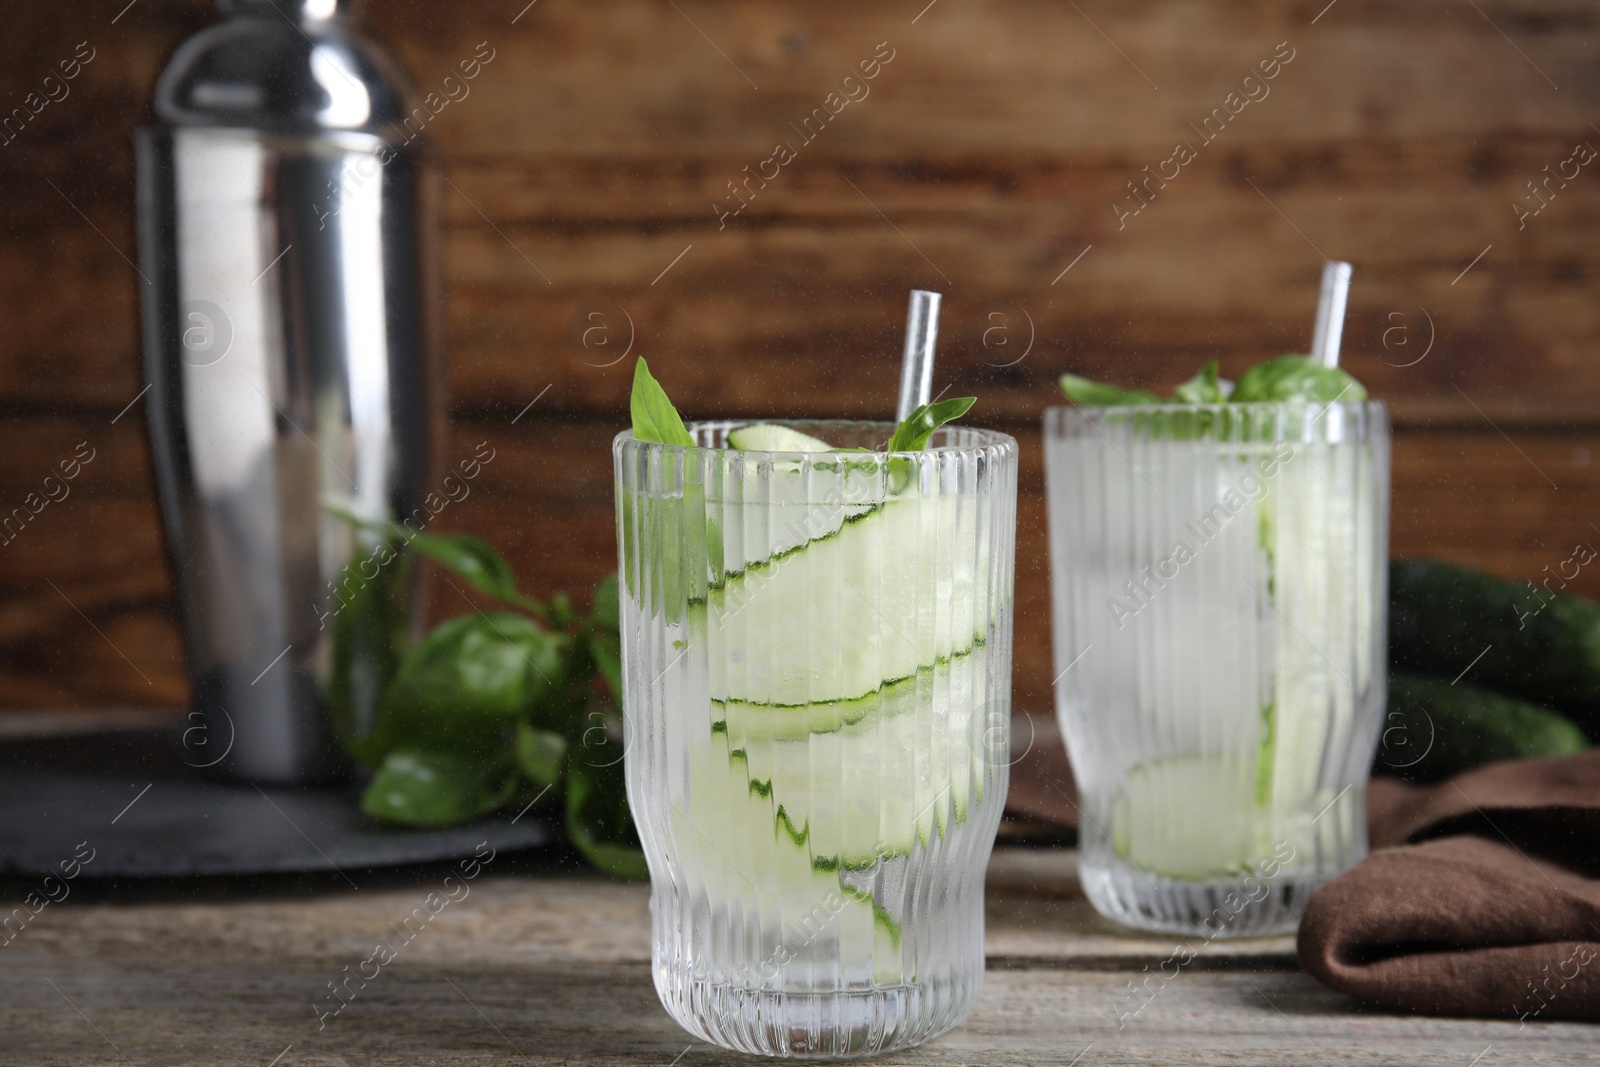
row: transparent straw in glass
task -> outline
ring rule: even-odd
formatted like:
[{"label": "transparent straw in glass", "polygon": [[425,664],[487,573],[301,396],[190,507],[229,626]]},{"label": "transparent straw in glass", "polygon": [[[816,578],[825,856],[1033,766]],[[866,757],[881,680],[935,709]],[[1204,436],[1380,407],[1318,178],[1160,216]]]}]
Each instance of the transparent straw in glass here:
[{"label": "transparent straw in glass", "polygon": [[[622,605],[627,793],[651,871],[655,985],[667,1010],[691,1033],[725,1047],[767,1056],[862,1057],[928,1040],[963,1019],[978,993],[983,973],[983,881],[1007,786],[1017,445],[1007,435],[967,428],[941,429],[924,453],[764,453],[724,448],[735,422],[692,425],[696,448],[643,443],[624,432],[614,442]],[[840,448],[881,446],[894,427],[875,423],[794,423]]]},{"label": "transparent straw in glass", "polygon": [[1364,794],[1385,700],[1389,431],[1381,403],[1051,408],[1045,418],[1057,708],[1081,797],[1080,872],[1086,895],[1102,914],[1131,926],[1210,938],[1292,931],[1311,892],[1367,852]]}]

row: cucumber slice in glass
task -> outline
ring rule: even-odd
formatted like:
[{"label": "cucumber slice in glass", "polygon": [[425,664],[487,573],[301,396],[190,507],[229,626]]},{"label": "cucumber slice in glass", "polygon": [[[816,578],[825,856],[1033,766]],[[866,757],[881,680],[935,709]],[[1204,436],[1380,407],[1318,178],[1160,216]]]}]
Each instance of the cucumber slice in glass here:
[{"label": "cucumber slice in glass", "polygon": [[727,577],[722,586],[709,591],[707,628],[714,695],[755,703],[789,705],[825,703],[870,695],[886,682],[907,678],[973,647],[980,635],[971,632],[972,619],[990,619],[994,605],[974,603],[989,586],[979,565],[989,554],[978,542],[977,502],[959,497],[891,499],[878,508],[849,519],[837,531]]},{"label": "cucumber slice in glass", "polygon": [[768,917],[773,923],[798,916],[830,914],[843,944],[856,946],[861,966],[871,965],[877,973],[895,973],[899,959],[900,925],[878,905],[841,882],[838,861],[817,859],[807,818],[791,818],[765,781],[753,781],[746,753],[730,746],[726,733],[715,731],[706,746],[697,746],[690,758],[688,800],[672,802],[671,822],[687,887],[726,908],[736,903],[744,915]]},{"label": "cucumber slice in glass", "polygon": [[1251,870],[1259,860],[1272,854],[1272,842],[1256,802],[1255,766],[1249,758],[1232,758],[1218,754],[1193,754],[1156,759],[1130,769],[1112,799],[1110,836],[1115,849],[1138,868],[1149,873],[1181,880],[1230,877]]},{"label": "cucumber slice in glass", "polygon": [[779,834],[805,846],[819,868],[861,869],[910,852],[916,843],[929,844],[936,829],[941,835],[966,819],[974,789],[982,789],[984,742],[972,729],[972,712],[987,666],[985,645],[976,650],[902,684],[886,687],[874,696],[851,702],[861,716],[850,723],[827,722],[829,729],[810,733],[805,727],[825,719],[830,705],[776,709],[730,704],[719,709],[726,717],[712,727],[725,736],[731,758],[747,776],[753,793],[770,797]]},{"label": "cucumber slice in glass", "polygon": [[728,699],[712,700],[714,721],[730,730],[734,737],[765,741],[802,741],[813,735],[841,731],[859,733],[873,725],[872,718],[898,715],[916,709],[919,697],[919,685],[929,685],[940,670],[960,671],[963,679],[970,670],[970,658],[982,652],[985,642],[976,639],[973,645],[938,663],[921,668],[915,674],[887,682],[875,690],[860,697],[801,704],[785,704]]},{"label": "cucumber slice in glass", "polygon": [[753,424],[736,428],[727,435],[727,443],[730,448],[745,451],[804,453],[832,451],[832,446],[821,440],[788,427],[774,424]]}]

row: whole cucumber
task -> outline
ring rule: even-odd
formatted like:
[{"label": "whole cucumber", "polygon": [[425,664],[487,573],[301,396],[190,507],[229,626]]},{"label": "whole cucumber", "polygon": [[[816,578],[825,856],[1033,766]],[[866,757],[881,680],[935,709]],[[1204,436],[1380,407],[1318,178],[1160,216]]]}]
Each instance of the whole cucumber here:
[{"label": "whole cucumber", "polygon": [[1412,782],[1433,782],[1499,759],[1536,758],[1572,754],[1588,747],[1583,733],[1570,721],[1554,711],[1463,682],[1458,683],[1396,671],[1390,673],[1388,709],[1373,769],[1374,774],[1392,774]]},{"label": "whole cucumber", "polygon": [[1390,661],[1393,668],[1454,680],[1471,666],[1468,680],[1512,696],[1557,709],[1570,717],[1593,740],[1600,740],[1600,606],[1589,600],[1524,581],[1512,581],[1438,561],[1394,561],[1390,571]]}]

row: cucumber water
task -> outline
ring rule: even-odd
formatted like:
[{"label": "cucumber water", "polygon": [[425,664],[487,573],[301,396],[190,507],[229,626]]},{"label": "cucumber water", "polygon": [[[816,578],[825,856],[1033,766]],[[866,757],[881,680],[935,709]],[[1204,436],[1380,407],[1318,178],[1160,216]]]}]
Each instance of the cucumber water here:
[{"label": "cucumber water", "polygon": [[1058,708],[1081,796],[1081,871],[1086,891],[1100,910],[1131,925],[1193,933],[1221,903],[1244,893],[1250,906],[1224,912],[1219,934],[1257,933],[1292,926],[1307,890],[1340,870],[1366,849],[1362,789],[1381,713],[1387,440],[1360,437],[1370,406],[1293,403],[1053,410],[1046,424]]},{"label": "cucumber water", "polygon": [[[981,896],[984,864],[997,826],[1006,781],[1015,445],[1009,438],[976,430],[945,430],[948,445],[920,453],[885,454],[829,448],[882,444],[891,426],[692,427],[707,448],[682,451],[649,447],[624,436],[617,443],[619,536],[625,576],[622,611],[629,798],[653,874],[658,992],[680,1022],[709,1039],[754,1051],[787,1052],[864,1052],[924,1039],[954,1023],[974,996],[982,957]],[[723,1023],[694,1008],[710,995],[732,1008]]]}]

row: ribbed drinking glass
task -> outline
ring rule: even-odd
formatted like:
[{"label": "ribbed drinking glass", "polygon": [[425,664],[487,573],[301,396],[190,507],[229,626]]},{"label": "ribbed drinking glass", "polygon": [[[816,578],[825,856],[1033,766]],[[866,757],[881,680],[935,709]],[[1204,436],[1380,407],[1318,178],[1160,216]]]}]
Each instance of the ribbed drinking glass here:
[{"label": "ribbed drinking glass", "polygon": [[1384,405],[1296,403],[1054,408],[1045,417],[1057,709],[1081,796],[1080,873],[1086,895],[1102,914],[1132,926],[1207,938],[1293,930],[1310,892],[1360,859],[1367,849],[1364,790],[1385,703],[1389,434]]},{"label": "ribbed drinking glass", "polygon": [[[691,425],[695,448],[644,443],[625,432],[614,443],[622,604],[627,795],[651,870],[655,985],[666,1008],[689,1032],[730,1049],[777,1056],[861,1056],[923,1042],[957,1023],[970,1009],[983,977],[983,877],[1006,793],[1017,445],[1008,435],[961,427],[938,430],[927,451],[774,453],[728,449],[725,438],[738,422]],[[793,423],[839,448],[880,446],[894,427],[868,423]]]}]

